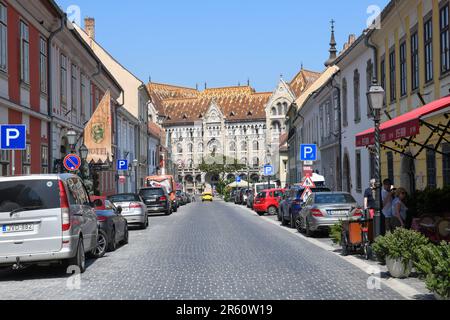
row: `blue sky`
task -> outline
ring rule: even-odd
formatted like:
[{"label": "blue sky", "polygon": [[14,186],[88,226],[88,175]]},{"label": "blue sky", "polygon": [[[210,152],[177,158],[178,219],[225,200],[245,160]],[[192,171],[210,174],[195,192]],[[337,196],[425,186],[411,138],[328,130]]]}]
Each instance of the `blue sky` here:
[{"label": "blue sky", "polygon": [[361,34],[370,15],[366,12],[370,5],[377,5],[382,9],[389,0],[348,0],[344,1],[326,0],[307,1],[303,0],[169,0],[162,1],[147,0],[109,1],[105,0],[56,0],[65,11],[70,5],[78,5],[81,10],[81,17],[91,16],[96,19],[96,40],[126,67],[146,83],[151,75],[152,81],[194,87],[197,82],[202,89],[205,81],[212,87],[245,84],[249,77],[252,86],[259,91],[273,91],[281,73],[288,81],[298,72],[302,63],[306,69],[321,71],[325,68],[323,64],[328,57],[331,18],[336,21],[336,37],[339,51],[351,33]]}]

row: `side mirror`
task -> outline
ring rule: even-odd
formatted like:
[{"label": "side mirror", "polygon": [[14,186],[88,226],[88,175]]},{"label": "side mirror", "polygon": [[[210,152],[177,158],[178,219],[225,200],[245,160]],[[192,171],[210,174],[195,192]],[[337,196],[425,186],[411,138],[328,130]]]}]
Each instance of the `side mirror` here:
[{"label": "side mirror", "polygon": [[121,214],[123,210],[124,209],[120,206],[117,207],[117,211],[120,215]]}]

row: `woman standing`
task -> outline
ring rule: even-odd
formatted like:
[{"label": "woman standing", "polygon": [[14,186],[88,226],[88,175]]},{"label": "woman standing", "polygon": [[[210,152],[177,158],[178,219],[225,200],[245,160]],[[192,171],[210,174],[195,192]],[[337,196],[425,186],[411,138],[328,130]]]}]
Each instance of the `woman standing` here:
[{"label": "woman standing", "polygon": [[400,227],[405,228],[407,216],[407,211],[408,209],[405,204],[407,193],[405,189],[403,188],[398,188],[396,191],[396,195],[395,199],[392,200],[392,219],[391,223],[393,229]]}]

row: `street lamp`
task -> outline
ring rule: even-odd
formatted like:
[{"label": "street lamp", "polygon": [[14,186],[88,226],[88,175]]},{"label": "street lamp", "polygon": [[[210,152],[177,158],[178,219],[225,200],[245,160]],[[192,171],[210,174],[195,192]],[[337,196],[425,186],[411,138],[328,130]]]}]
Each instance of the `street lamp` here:
[{"label": "street lamp", "polygon": [[376,191],[375,197],[376,205],[376,211],[374,219],[374,237],[381,235],[381,226],[382,222],[381,215],[382,206],[381,185],[381,171],[380,162],[381,150],[380,133],[381,111],[384,101],[385,90],[378,84],[376,79],[374,78],[367,94],[370,107],[374,112],[375,138],[375,169]]},{"label": "street lamp", "polygon": [[73,151],[77,142],[77,135],[76,131],[71,128],[67,131],[67,137],[70,148],[71,146],[71,151]]},{"label": "street lamp", "polygon": [[79,151],[81,159],[81,177],[84,181],[86,179],[85,170],[86,169],[85,166],[86,161],[89,151],[87,147],[84,144],[80,147]]}]

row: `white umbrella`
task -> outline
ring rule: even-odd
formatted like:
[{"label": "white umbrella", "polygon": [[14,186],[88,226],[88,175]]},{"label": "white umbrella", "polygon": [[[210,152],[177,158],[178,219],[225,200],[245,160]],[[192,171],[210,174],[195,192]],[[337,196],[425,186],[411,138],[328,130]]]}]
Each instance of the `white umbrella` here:
[{"label": "white umbrella", "polygon": [[240,182],[234,182],[228,185],[227,186],[227,187],[232,188],[241,188],[248,187],[248,185],[249,185],[247,181],[245,181],[241,180]]}]

